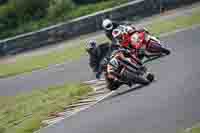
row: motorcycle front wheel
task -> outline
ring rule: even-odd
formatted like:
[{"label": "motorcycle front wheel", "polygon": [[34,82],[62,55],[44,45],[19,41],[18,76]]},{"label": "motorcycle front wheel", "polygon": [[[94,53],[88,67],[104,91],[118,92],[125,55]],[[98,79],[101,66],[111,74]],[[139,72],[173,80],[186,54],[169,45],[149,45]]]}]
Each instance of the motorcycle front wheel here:
[{"label": "motorcycle front wheel", "polygon": [[170,53],[170,50],[169,50],[165,48],[163,48],[161,47],[162,54],[163,53],[167,55],[171,54]]},{"label": "motorcycle front wheel", "polygon": [[170,54],[170,50],[169,50],[166,48],[162,47],[162,45],[154,41],[151,41],[149,45],[148,50],[150,53],[162,53],[168,55]]}]

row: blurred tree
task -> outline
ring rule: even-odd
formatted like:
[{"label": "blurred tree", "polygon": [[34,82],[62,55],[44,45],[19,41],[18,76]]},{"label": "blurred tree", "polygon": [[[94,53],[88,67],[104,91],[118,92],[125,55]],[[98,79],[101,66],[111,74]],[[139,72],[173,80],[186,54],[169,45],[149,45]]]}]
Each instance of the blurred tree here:
[{"label": "blurred tree", "polygon": [[77,4],[83,4],[94,3],[102,1],[103,0],[73,0],[73,2],[75,2]]},{"label": "blurred tree", "polygon": [[8,0],[0,0],[0,5],[4,4],[8,2]]},{"label": "blurred tree", "polygon": [[11,0],[6,4],[1,6],[0,11],[0,28],[1,32],[3,30],[15,28],[20,24],[23,23],[25,23],[31,20],[37,20],[44,16],[47,12],[47,9],[49,5],[49,0]]},{"label": "blurred tree", "polygon": [[38,19],[42,17],[46,14],[48,6],[49,6],[49,0],[12,0],[12,4],[14,5],[16,12],[16,13],[19,19],[24,21],[25,18],[25,20],[27,19],[34,18]]},{"label": "blurred tree", "polygon": [[54,19],[60,16],[64,16],[68,13],[65,13],[73,9],[74,6],[72,1],[70,0],[52,0],[48,9],[48,18],[53,19]]}]

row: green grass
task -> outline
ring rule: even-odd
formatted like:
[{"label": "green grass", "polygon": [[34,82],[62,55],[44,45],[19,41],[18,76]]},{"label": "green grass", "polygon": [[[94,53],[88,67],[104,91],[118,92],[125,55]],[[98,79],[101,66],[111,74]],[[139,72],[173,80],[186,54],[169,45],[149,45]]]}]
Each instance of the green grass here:
[{"label": "green grass", "polygon": [[17,61],[12,64],[1,64],[0,67],[0,77],[10,76],[15,75],[26,72],[28,72],[39,69],[47,67],[52,64],[55,64],[67,61],[79,59],[84,53],[84,48],[79,46],[76,47],[74,47],[65,49],[62,51],[50,53],[40,56],[35,56],[22,58],[18,58],[15,60]]},{"label": "green grass", "polygon": [[37,130],[41,127],[44,126],[41,122],[49,117],[51,113],[59,112],[63,111],[66,106],[76,102],[82,97],[87,95],[91,90],[88,86],[80,84],[67,84],[63,86],[52,87],[48,89],[44,90],[37,90],[27,94],[21,94],[17,96],[11,96],[3,97],[5,96],[0,96],[0,133],[31,133]]},{"label": "green grass", "polygon": [[194,129],[193,127],[190,133],[200,133],[200,127],[195,127]]},{"label": "green grass", "polygon": [[[65,48],[63,51],[59,52],[54,52],[43,55],[38,56],[28,57],[17,58],[16,62],[12,64],[1,64],[0,67],[0,77],[6,77],[8,76],[20,74],[25,72],[29,72],[38,69],[44,68],[52,64],[62,63],[68,60],[71,60],[80,59],[80,57],[86,54],[84,50],[84,45],[85,41],[84,39],[79,42],[78,41],[76,42],[81,44],[77,46],[70,48]],[[146,27],[154,34],[159,36],[162,33],[170,32],[179,29],[192,26],[193,25],[200,24],[200,9],[196,9],[198,10],[194,10],[192,15],[191,16],[177,17],[176,19],[169,21],[156,20]],[[99,43],[107,41],[106,37],[105,36],[101,36],[98,40]]]},{"label": "green grass", "polygon": [[200,133],[200,123],[193,125],[191,128],[181,129],[176,132],[179,133]]},{"label": "green grass", "polygon": [[199,8],[195,10],[194,9],[192,15],[190,16],[186,16],[178,17],[170,21],[156,20],[151,23],[153,24],[148,25],[147,29],[148,28],[153,33],[158,35],[164,33],[174,31],[174,30],[184,28],[189,27],[196,24],[200,24],[200,8]]}]

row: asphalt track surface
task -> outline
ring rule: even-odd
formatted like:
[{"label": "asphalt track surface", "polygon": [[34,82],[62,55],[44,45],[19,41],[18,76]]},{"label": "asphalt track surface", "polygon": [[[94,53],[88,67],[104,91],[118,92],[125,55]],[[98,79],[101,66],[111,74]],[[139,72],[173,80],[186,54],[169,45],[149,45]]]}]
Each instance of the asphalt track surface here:
[{"label": "asphalt track surface", "polygon": [[30,92],[36,89],[45,89],[51,86],[63,85],[65,83],[77,82],[81,82],[87,80],[94,79],[94,76],[90,70],[88,64],[88,57],[83,57],[82,60],[73,62],[67,62],[63,64],[56,66],[52,66],[44,70],[38,70],[31,73],[28,73],[16,76],[3,79],[0,79],[0,96],[7,96]]},{"label": "asphalt track surface", "polygon": [[155,74],[158,80],[148,86],[140,88],[134,88],[130,89],[123,87],[116,94],[93,107],[80,113],[75,116],[42,130],[41,133],[177,133],[177,130],[190,127],[195,123],[200,120],[200,55],[200,28],[193,29],[175,34],[161,39],[171,48],[172,54],[168,56],[152,61],[148,65]]}]

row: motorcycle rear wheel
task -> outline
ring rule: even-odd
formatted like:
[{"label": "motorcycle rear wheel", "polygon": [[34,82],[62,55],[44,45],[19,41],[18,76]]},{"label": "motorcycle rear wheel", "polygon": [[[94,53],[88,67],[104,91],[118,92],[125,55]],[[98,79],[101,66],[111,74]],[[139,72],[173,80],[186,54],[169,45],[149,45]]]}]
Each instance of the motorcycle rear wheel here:
[{"label": "motorcycle rear wheel", "polygon": [[150,81],[147,79],[141,76],[138,76],[138,77],[134,79],[134,82],[137,84],[146,85],[150,84]]},{"label": "motorcycle rear wheel", "polygon": [[148,85],[150,82],[146,77],[139,75],[138,74],[127,71],[124,73],[124,77],[123,75],[124,79],[125,79],[129,82],[134,82],[132,83],[137,84]]}]

